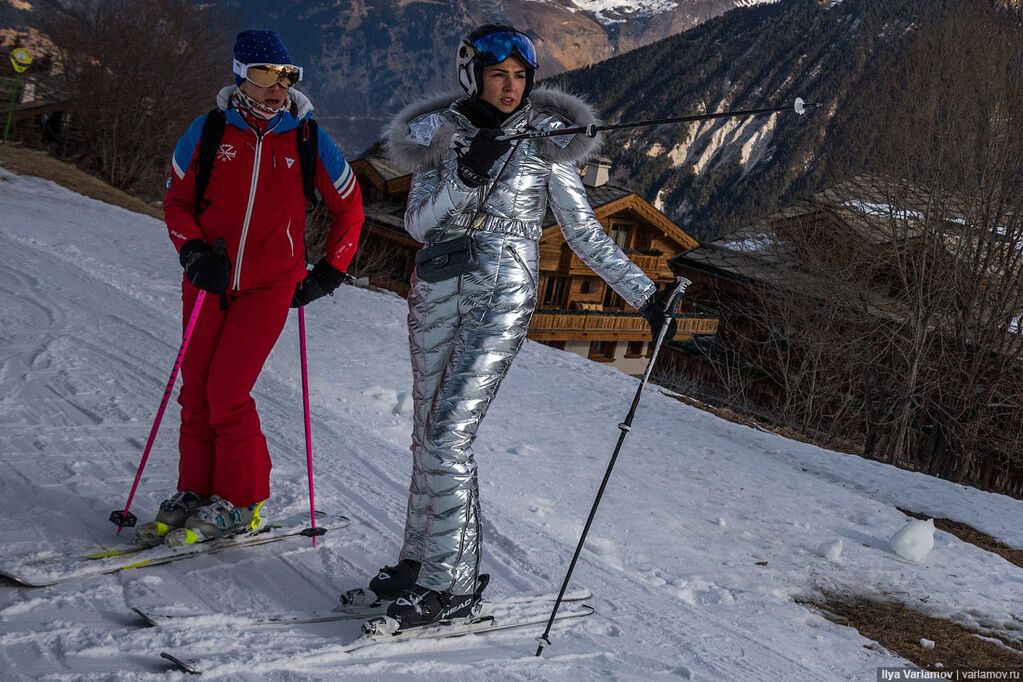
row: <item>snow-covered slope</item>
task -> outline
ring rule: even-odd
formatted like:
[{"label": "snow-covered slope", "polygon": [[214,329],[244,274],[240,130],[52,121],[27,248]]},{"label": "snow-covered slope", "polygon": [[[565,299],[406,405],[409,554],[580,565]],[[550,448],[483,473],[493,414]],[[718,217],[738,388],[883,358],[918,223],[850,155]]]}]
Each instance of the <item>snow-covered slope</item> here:
[{"label": "snow-covered slope", "polygon": [[[239,679],[392,679],[424,674],[432,679],[645,679],[670,676],[692,679],[875,680],[877,665],[898,665],[901,659],[864,647],[867,640],[796,605],[792,597],[824,590],[894,596],[938,615],[995,628],[1021,616],[1023,570],[939,531],[929,557],[920,565],[901,562],[888,550],[887,539],[907,521],[896,505],[973,524],[1014,546],[1023,546],[1023,503],[732,425],[650,389],[642,403],[573,583],[593,591],[597,616],[553,629],[554,646],[539,659],[532,656],[538,631],[378,647],[354,654],[295,661],[280,657],[355,639],[354,622],[243,632],[211,614],[332,608],[340,591],[364,583],[376,568],[397,558],[407,488],[410,378],[402,299],[347,287],[308,309],[318,507],[351,516],[351,528],[324,538],[315,550],[304,542],[237,551],[36,590],[0,584],[0,666],[4,679],[166,679],[159,650],[225,653],[214,674]],[[81,547],[115,540],[107,515],[124,500],[180,337],[179,268],[160,222],[72,194],[45,181],[0,171],[0,561],[42,550]],[[492,574],[492,596],[553,591],[559,584],[637,381],[568,353],[528,342],[480,432],[478,443],[485,539],[484,569]],[[290,322],[255,391],[274,458],[272,515],[298,513],[307,505],[297,331]],[[171,407],[134,508],[144,519],[174,487],[176,410]],[[184,629],[143,628],[128,608],[133,605],[188,606],[212,618]],[[822,542],[844,540],[837,562],[818,554]]]}]

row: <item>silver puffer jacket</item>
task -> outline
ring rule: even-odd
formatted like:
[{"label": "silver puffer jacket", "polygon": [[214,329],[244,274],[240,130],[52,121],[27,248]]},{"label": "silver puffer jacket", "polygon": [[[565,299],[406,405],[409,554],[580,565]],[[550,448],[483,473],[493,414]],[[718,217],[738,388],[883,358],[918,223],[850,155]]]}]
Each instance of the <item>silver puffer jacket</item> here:
[{"label": "silver puffer jacket", "polygon": [[[475,590],[480,560],[480,529],[478,491],[472,445],[480,423],[526,337],[537,296],[539,241],[548,201],[570,247],[628,303],[639,308],[656,290],[654,283],[611,241],[589,206],[577,166],[595,153],[600,141],[575,135],[521,141],[494,164],[487,185],[473,190],[457,179],[457,150],[466,148],[477,130],[452,104],[459,98],[454,94],[415,103],[398,114],[387,133],[388,154],[399,165],[415,169],[405,217],[406,230],[419,241],[430,243],[456,238],[471,230],[480,254],[480,267],[472,273],[432,284],[412,277],[408,321],[413,373],[414,421],[412,439],[413,468],[402,558],[421,561],[420,586],[465,595]],[[550,88],[537,88],[524,108],[512,115],[502,127],[509,133],[560,128],[597,122],[591,109],[578,98]]]}]

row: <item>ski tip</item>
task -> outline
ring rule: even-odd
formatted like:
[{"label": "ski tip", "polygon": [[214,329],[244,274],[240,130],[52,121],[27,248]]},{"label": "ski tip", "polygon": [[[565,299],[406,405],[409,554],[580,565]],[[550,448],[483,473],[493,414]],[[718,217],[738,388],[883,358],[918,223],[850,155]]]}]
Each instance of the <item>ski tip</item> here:
[{"label": "ski tip", "polygon": [[39,588],[51,586],[60,582],[42,577],[35,578],[24,575],[11,572],[0,571],[0,579],[8,581],[18,587]]},{"label": "ski tip", "polygon": [[140,617],[145,623],[145,627],[158,627],[158,622],[156,621],[145,612],[137,607],[131,607],[131,611]]},{"label": "ski tip", "polygon": [[176,669],[189,674],[196,675],[201,675],[202,673],[195,662],[187,659],[176,656],[167,652],[161,652],[160,657],[172,663]]}]

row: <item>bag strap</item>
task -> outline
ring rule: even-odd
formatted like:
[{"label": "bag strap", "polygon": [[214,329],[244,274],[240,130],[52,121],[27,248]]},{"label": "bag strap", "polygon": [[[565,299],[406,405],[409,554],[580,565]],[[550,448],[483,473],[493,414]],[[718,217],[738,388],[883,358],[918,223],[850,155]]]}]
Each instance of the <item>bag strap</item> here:
[{"label": "bag strap", "polygon": [[[498,182],[519,145],[522,140],[516,140],[513,144],[510,152],[501,167],[497,176],[495,177],[485,195],[477,201],[477,215],[482,212],[482,207],[490,197]],[[470,235],[478,229],[474,227],[468,227],[465,234]],[[444,228],[442,235],[445,238],[451,226]],[[432,243],[437,243],[445,240],[441,239]]]}]

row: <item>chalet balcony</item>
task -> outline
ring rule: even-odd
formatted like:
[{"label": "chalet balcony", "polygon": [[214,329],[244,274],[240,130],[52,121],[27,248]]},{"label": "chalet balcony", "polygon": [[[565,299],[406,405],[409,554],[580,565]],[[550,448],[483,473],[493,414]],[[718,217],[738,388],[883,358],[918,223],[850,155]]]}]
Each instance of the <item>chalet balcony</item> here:
[{"label": "chalet balcony", "polygon": [[[577,340],[606,341],[649,341],[650,331],[645,319],[638,313],[610,311],[596,312],[585,312],[561,309],[541,309],[534,313],[530,327],[529,338],[542,341],[573,341]],[[693,315],[676,316],[679,328],[676,340],[684,340],[695,335],[716,334],[718,322],[716,317]]]},{"label": "chalet balcony", "polygon": [[[668,263],[668,255],[644,255],[627,250],[626,253],[632,261],[653,279],[660,280],[673,279],[674,276]],[[572,276],[593,276],[593,271],[575,253],[570,251],[563,255],[558,265],[557,273]]]}]

